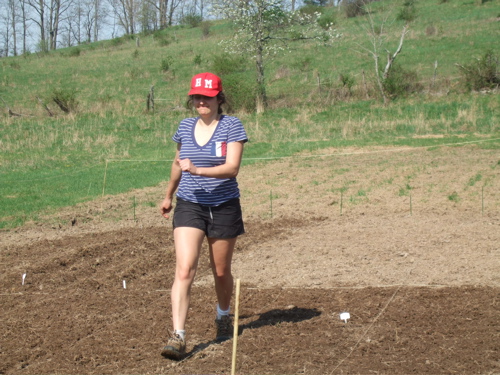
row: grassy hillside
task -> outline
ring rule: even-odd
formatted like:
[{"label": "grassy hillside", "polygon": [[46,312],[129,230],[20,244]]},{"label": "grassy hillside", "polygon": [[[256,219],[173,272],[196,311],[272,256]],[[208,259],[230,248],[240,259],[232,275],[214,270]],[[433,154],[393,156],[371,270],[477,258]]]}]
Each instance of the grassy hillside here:
[{"label": "grassy hillside", "polygon": [[[201,28],[176,27],[151,35],[140,35],[138,40],[127,37],[40,54],[0,59],[0,97],[12,111],[23,116],[9,117],[6,107],[1,116],[0,167],[0,227],[10,227],[34,219],[41,213],[91,199],[104,193],[113,194],[156,184],[167,179],[174,146],[170,139],[180,119],[192,115],[184,106],[191,76],[202,71],[218,71],[221,67],[220,57],[225,55],[217,43],[232,34],[229,23],[219,22],[212,25],[208,36],[204,36]],[[368,17],[346,18],[341,9],[330,9],[337,31],[343,35],[331,45],[318,45],[311,42],[293,42],[291,52],[267,61],[266,75],[270,106],[266,113],[258,116],[250,109],[235,112],[245,124],[251,140],[245,151],[245,163],[258,162],[257,158],[289,156],[305,150],[314,151],[329,147],[407,144],[417,146],[500,138],[498,91],[472,94],[464,91],[462,78],[455,64],[468,64],[491,48],[499,57],[500,7],[498,0],[482,2],[478,0],[420,0],[415,3],[418,16],[412,24],[401,54],[397,58],[398,64],[414,74],[420,88],[417,93],[395,100],[384,107],[375,87],[373,61],[366,49],[371,49],[366,32]],[[229,73],[220,73],[233,98],[241,101],[253,99],[254,65],[249,57],[232,65]],[[384,47],[393,52],[397,46],[404,22],[395,19],[403,2],[381,1],[373,4],[376,25],[390,12],[386,27]],[[67,114],[61,111],[51,98],[56,94],[74,100],[74,110]],[[146,99],[151,86],[155,89],[156,107],[154,112],[146,112]],[[499,141],[481,143],[482,147],[500,147]],[[350,88],[342,84],[341,76],[350,80]],[[55,115],[50,118],[42,103]]]}]

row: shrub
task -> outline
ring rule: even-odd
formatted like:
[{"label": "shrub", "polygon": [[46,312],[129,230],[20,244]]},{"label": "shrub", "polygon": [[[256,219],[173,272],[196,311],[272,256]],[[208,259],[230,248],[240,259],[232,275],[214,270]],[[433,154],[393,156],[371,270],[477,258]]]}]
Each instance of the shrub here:
[{"label": "shrub", "polygon": [[65,54],[66,57],[79,57],[81,53],[81,49],[78,47],[73,47],[69,49],[68,49]]},{"label": "shrub", "polygon": [[310,66],[313,60],[311,56],[304,56],[300,57],[290,65],[294,68],[303,72],[307,71],[311,69]]},{"label": "shrub", "polygon": [[247,70],[247,60],[244,56],[238,55],[220,54],[215,55],[213,60],[211,69],[215,74],[224,75],[239,72],[243,72]]},{"label": "shrub", "polygon": [[256,108],[256,89],[254,79],[245,76],[244,73],[233,73],[221,76],[223,83],[223,87],[227,102],[226,108],[228,113],[239,111],[255,112]]},{"label": "shrub", "polygon": [[37,43],[36,47],[36,51],[42,53],[48,53],[49,51],[49,45],[47,40],[41,40]]},{"label": "shrub", "polygon": [[208,37],[210,33],[210,29],[212,25],[213,24],[209,21],[204,21],[200,23],[200,27],[202,32],[202,36],[206,38],[207,37]]},{"label": "shrub", "polygon": [[171,44],[171,39],[168,34],[166,34],[164,30],[160,30],[153,33],[153,38],[161,47],[165,47]]},{"label": "shrub", "polygon": [[143,72],[137,67],[132,67],[128,73],[128,76],[133,80],[137,79],[137,78],[141,77]]},{"label": "shrub", "polygon": [[197,54],[194,59],[193,62],[196,65],[201,65],[202,61],[202,59],[201,54]]},{"label": "shrub", "polygon": [[342,3],[341,3],[345,13],[348,18],[352,18],[366,14],[365,5],[369,1],[361,0],[342,0]]},{"label": "shrub", "polygon": [[422,89],[421,85],[418,80],[418,76],[416,72],[404,69],[398,64],[394,64],[389,72],[388,77],[384,80],[383,84],[383,88],[386,94],[392,98],[403,97],[409,94],[420,91]]},{"label": "shrub", "polygon": [[198,27],[201,23],[203,20],[203,18],[199,15],[193,14],[189,14],[185,16],[180,19],[181,24],[187,25],[193,28]]},{"label": "shrub", "polygon": [[171,65],[173,61],[172,57],[168,56],[163,59],[162,58],[161,65],[161,71],[164,72],[170,71],[169,70]]},{"label": "shrub", "polygon": [[127,34],[120,37],[117,37],[110,40],[111,47],[112,46],[118,46],[123,44],[129,40],[130,40],[134,39],[134,35],[127,35]]},{"label": "shrub", "polygon": [[19,70],[21,69],[21,66],[17,60],[15,61],[11,61],[9,64],[9,65],[12,69]]},{"label": "shrub", "polygon": [[426,35],[428,36],[432,36],[437,35],[438,31],[438,29],[433,24],[426,27]]},{"label": "shrub", "polygon": [[500,85],[499,58],[494,54],[492,50],[488,50],[483,57],[478,59],[476,61],[464,66],[457,64],[462,74],[465,87],[470,91],[477,91],[483,89],[492,89],[497,87]]},{"label": "shrub", "polygon": [[317,13],[323,13],[324,8],[313,4],[307,4],[305,5],[299,9],[299,11],[301,14],[310,15],[314,15]]},{"label": "shrub", "polygon": [[317,21],[319,26],[324,29],[327,30],[335,24],[335,18],[334,14],[324,12],[326,13],[322,13],[322,14]]},{"label": "shrub", "polygon": [[355,83],[355,80],[353,76],[348,73],[341,73],[339,76],[339,80],[343,88],[346,88],[350,92]]},{"label": "shrub", "polygon": [[415,5],[415,0],[406,0],[404,3],[397,16],[397,19],[400,20],[407,22],[410,22],[415,20],[417,16],[417,13]]},{"label": "shrub", "polygon": [[68,113],[75,111],[77,107],[78,103],[76,99],[76,89],[54,89],[51,95],[51,98],[58,106],[63,112]]}]

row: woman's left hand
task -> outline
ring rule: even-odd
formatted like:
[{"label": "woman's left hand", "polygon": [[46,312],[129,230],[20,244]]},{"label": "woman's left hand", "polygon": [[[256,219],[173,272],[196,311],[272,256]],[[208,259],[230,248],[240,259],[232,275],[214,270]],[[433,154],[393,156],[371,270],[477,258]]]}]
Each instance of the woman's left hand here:
[{"label": "woman's left hand", "polygon": [[179,159],[177,160],[182,171],[184,172],[188,172],[194,175],[198,174],[197,173],[197,169],[199,169],[193,164],[189,158],[185,158],[187,159]]}]

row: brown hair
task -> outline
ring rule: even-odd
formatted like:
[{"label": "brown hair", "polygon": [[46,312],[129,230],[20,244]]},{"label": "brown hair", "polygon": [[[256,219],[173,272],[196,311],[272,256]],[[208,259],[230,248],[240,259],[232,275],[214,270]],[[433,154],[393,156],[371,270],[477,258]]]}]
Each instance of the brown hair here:
[{"label": "brown hair", "polygon": [[[222,105],[225,104],[226,104],[226,99],[225,95],[221,90],[217,95],[216,97],[219,102],[218,113],[218,114],[222,114],[223,112]],[[188,98],[186,105],[188,108],[192,108],[193,106],[193,96],[195,95],[189,95]]]}]

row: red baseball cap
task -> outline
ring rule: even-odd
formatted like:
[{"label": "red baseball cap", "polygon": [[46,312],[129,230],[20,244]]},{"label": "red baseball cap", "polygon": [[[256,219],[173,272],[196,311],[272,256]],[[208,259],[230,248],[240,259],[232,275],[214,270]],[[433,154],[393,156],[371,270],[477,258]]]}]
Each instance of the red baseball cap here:
[{"label": "red baseball cap", "polygon": [[218,93],[222,91],[222,84],[221,79],[217,76],[211,73],[205,72],[207,73],[201,73],[194,76],[191,81],[191,89],[187,95],[196,95],[196,94],[210,97],[214,97],[218,95]]}]

